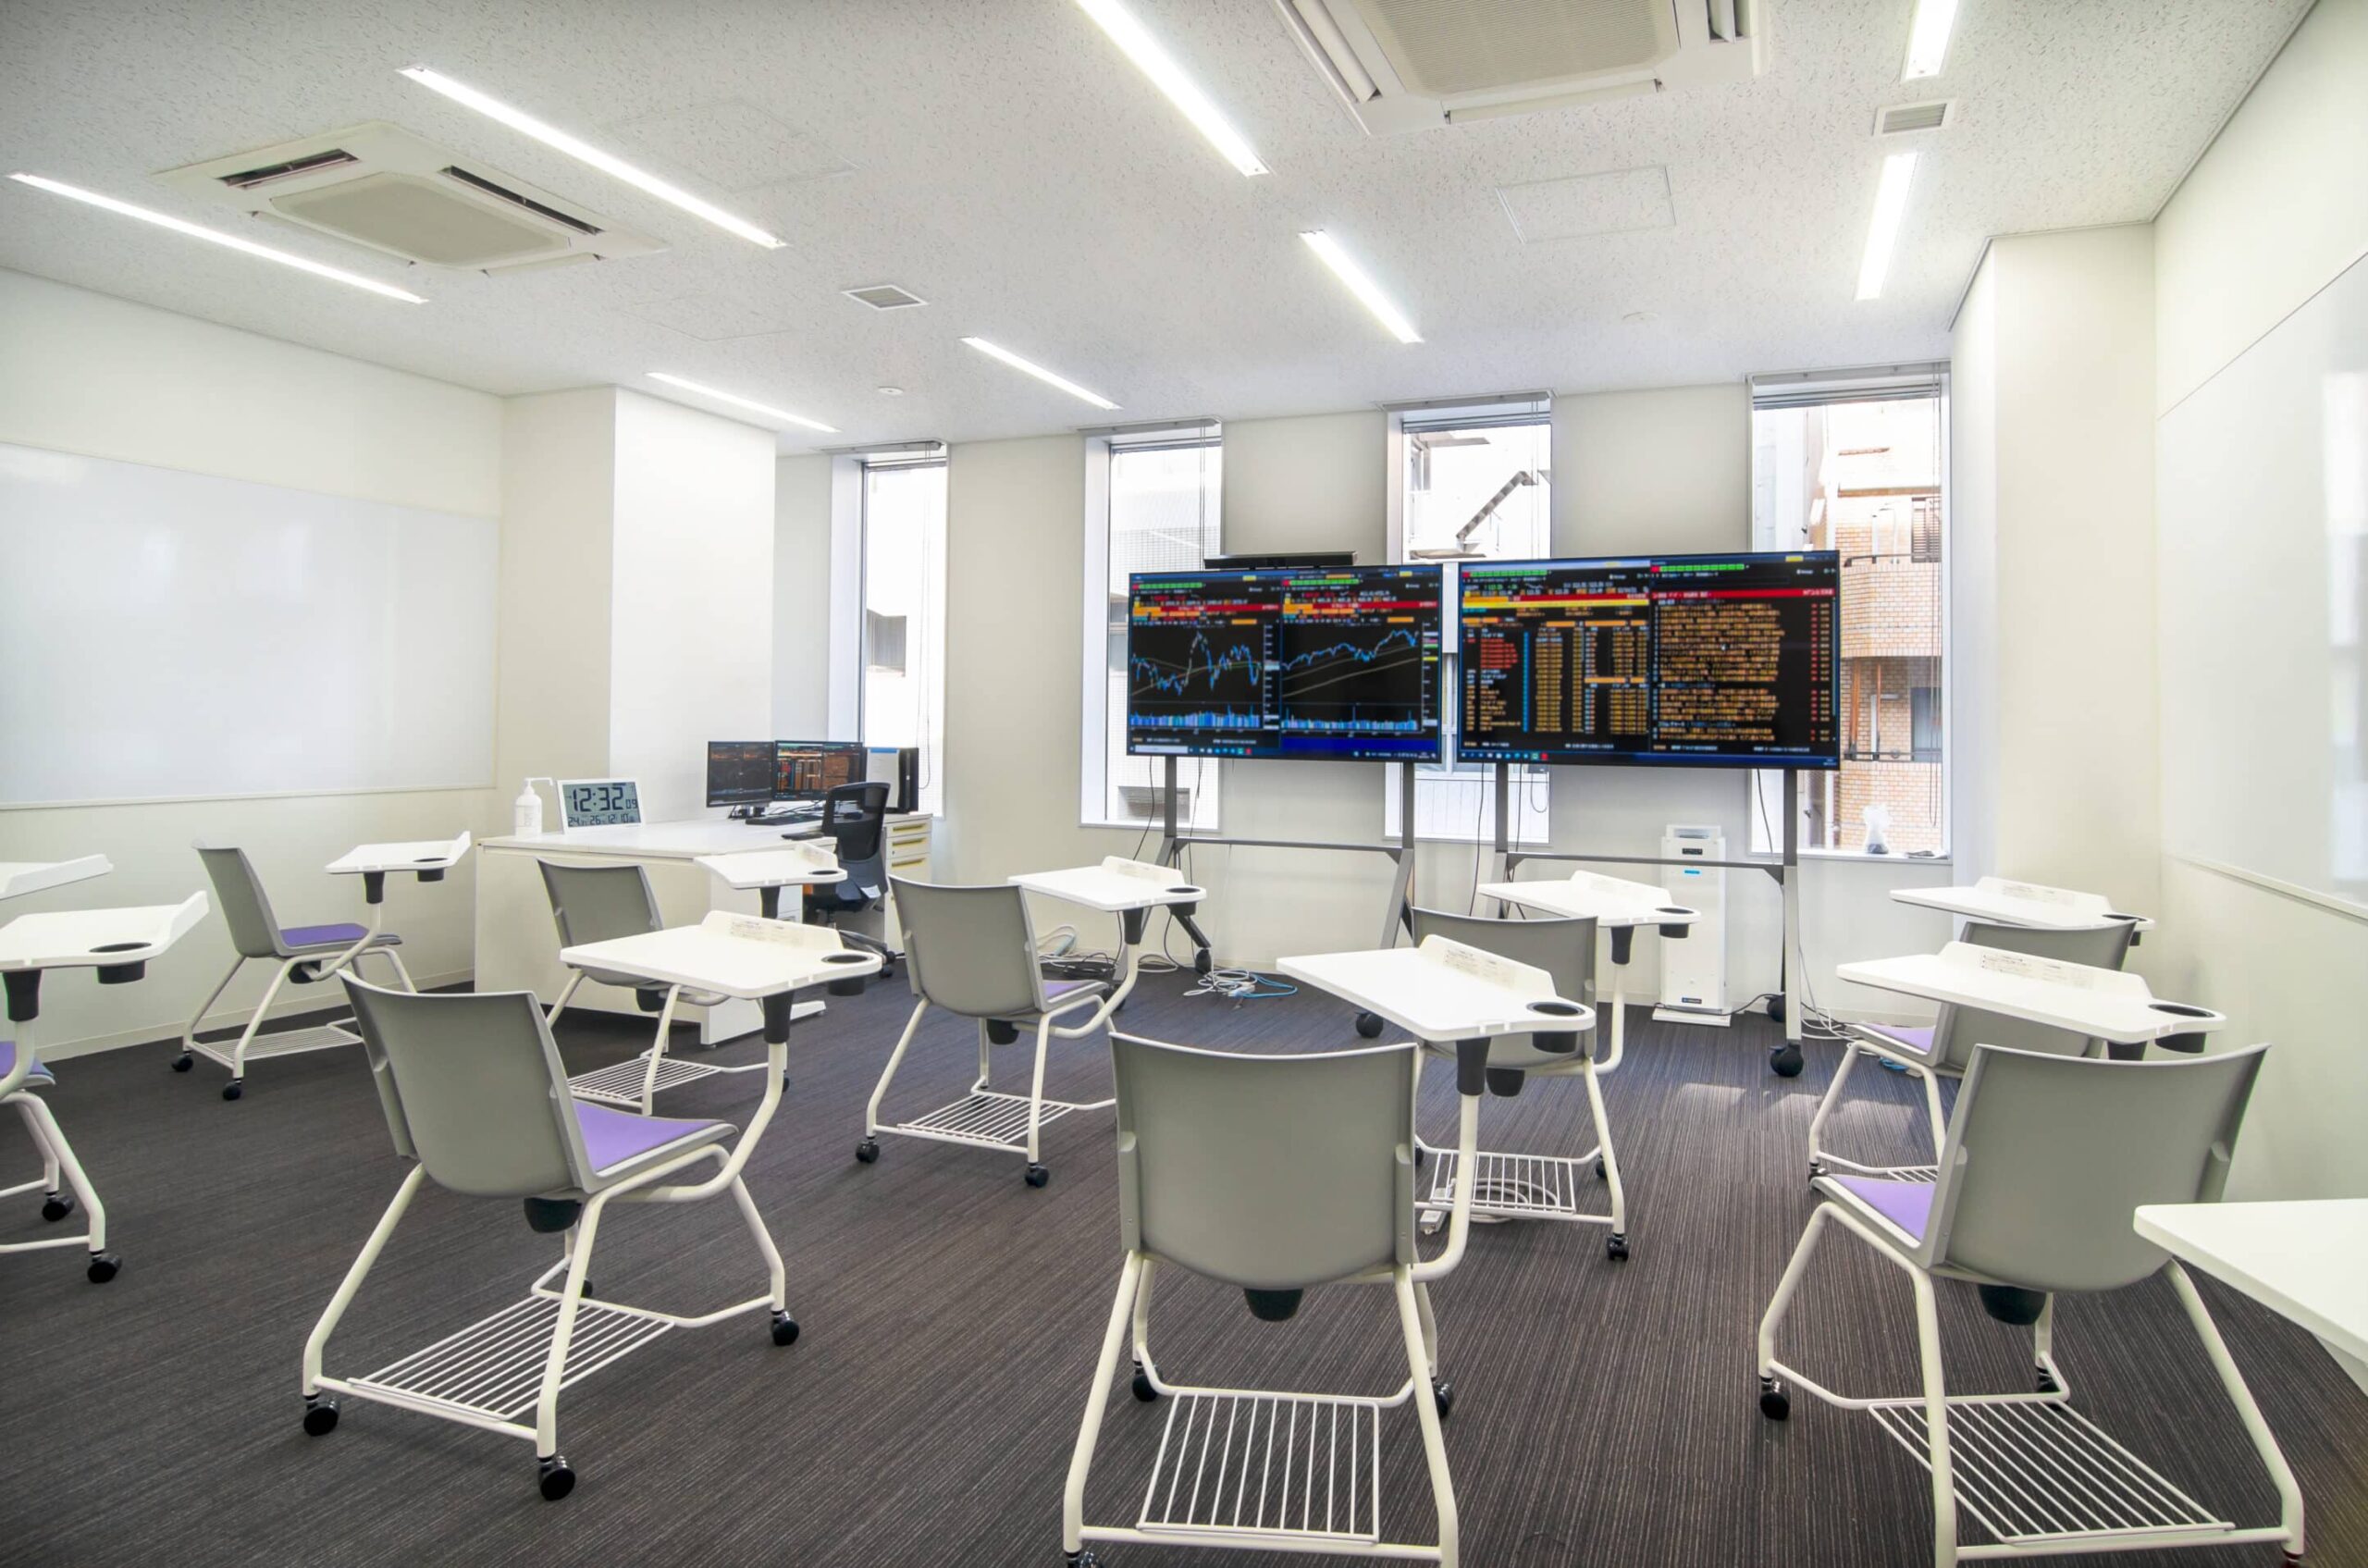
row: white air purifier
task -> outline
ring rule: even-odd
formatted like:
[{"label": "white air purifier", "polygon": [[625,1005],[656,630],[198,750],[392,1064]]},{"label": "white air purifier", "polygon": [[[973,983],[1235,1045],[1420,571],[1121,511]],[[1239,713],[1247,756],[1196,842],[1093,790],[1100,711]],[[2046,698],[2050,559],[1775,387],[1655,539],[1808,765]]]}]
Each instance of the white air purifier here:
[{"label": "white air purifier", "polygon": [[1717,862],[1725,858],[1723,833],[1716,826],[1671,824],[1665,829],[1660,854],[1671,863],[1662,867],[1662,884],[1674,903],[1696,909],[1700,914],[1684,939],[1658,943],[1660,964],[1660,1000],[1652,1016],[1659,1020],[1727,1027],[1730,1023],[1726,985],[1725,869],[1715,864],[1687,865],[1685,861]]}]

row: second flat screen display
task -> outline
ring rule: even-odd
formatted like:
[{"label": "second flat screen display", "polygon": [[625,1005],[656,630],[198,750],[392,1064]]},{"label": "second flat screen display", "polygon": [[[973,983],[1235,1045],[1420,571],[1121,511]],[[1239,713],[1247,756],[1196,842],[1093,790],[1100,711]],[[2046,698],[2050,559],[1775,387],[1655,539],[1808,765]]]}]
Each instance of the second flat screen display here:
[{"label": "second flat screen display", "polygon": [[1832,551],[1467,563],[1460,571],[1462,722],[1456,750],[1460,761],[1837,768],[1838,562]]},{"label": "second flat screen display", "polygon": [[1131,754],[1367,759],[1435,759],[1440,749],[1442,576],[1437,565],[1297,570],[1137,574],[1131,576],[1128,626],[1128,749]]}]

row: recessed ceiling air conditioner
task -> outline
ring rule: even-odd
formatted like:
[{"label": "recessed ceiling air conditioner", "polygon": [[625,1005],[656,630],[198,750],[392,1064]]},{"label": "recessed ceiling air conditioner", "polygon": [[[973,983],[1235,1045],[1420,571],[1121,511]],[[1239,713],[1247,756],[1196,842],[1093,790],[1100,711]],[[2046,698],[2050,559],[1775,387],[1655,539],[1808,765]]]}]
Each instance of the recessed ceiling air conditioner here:
[{"label": "recessed ceiling air conditioner", "polygon": [[299,227],[413,263],[495,274],[659,252],[663,243],[481,162],[464,158],[386,122],[372,123],[167,171],[158,178],[265,220]]},{"label": "recessed ceiling air conditioner", "polygon": [[1301,45],[1368,134],[1390,134],[1482,117],[1537,112],[1659,90],[1748,81],[1762,69],[1764,45],[1758,0],[1273,0]]}]

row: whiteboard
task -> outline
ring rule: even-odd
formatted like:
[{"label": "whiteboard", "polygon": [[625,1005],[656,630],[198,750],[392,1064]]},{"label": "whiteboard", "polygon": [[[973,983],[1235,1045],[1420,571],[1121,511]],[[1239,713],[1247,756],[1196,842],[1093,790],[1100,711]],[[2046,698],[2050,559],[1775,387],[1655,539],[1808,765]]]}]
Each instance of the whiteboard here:
[{"label": "whiteboard", "polygon": [[253,482],[0,444],[0,554],[6,591],[0,608],[0,804],[491,785],[493,763],[498,525],[492,521],[283,488]]},{"label": "whiteboard", "polygon": [[2360,261],[2161,419],[2157,441],[2164,826],[2167,850],[2368,907],[2368,673],[2363,671],[2363,622],[2368,622],[2368,260]]}]

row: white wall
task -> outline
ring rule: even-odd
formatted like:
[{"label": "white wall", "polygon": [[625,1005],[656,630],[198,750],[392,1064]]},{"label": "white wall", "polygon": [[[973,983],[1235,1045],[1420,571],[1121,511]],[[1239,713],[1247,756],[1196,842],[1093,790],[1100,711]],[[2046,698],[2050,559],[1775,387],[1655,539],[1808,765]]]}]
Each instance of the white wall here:
[{"label": "white wall", "polygon": [[613,389],[593,388],[508,399],[502,406],[502,525],[496,783],[508,800],[530,774],[552,778],[596,776],[607,771],[609,752],[612,491],[617,459]]},{"label": "white wall", "polygon": [[[2158,365],[2153,406],[2167,412],[2368,251],[2368,0],[2322,0],[2157,220]],[[2232,1179],[2232,1193],[2249,1198],[2368,1195],[2368,922],[2165,856],[2161,863],[2163,931],[2148,946],[2161,986],[2195,996],[2231,1015],[2226,1041],[2272,1041]],[[2230,603],[2211,625],[2164,621],[2158,632],[2167,648],[2177,639],[2239,636],[2248,618],[2278,616],[2277,603]],[[2295,582],[2295,595],[2324,595],[2322,582]],[[2286,765],[2271,753],[2255,759],[2263,770]]]},{"label": "white wall", "polygon": [[829,722],[832,590],[832,459],[814,454],[780,458],[775,466],[772,718],[770,737],[830,739]]},{"label": "white wall", "polygon": [[[502,410],[497,398],[17,274],[0,270],[0,440],[481,517],[500,516]],[[0,810],[0,859],[43,859],[105,852],[118,868],[110,878],[10,902],[0,918],[48,908],[177,901],[205,883],[190,842],[204,834],[249,845],[281,914],[292,924],[360,918],[359,884],[325,876],[320,868],[358,843],[432,837],[497,827],[505,810],[495,788]],[[58,1055],[177,1031],[230,958],[218,916],[154,964],[142,984],[99,990],[83,976],[63,976],[47,986],[35,1037]],[[405,934],[407,957],[422,983],[464,978],[470,965],[473,887],[467,868],[439,885],[390,884],[388,926]],[[253,972],[219,1006],[253,1004],[265,977]],[[292,998],[295,1006],[321,1006],[330,999],[306,990]]]},{"label": "white wall", "polygon": [[1952,846],[1958,871],[1968,881],[1997,871],[1994,807],[1998,786],[1999,701],[1995,685],[1999,628],[1996,472],[1998,461],[1997,276],[1986,255],[1960,308],[1952,340],[1949,527],[1950,654],[1960,676],[1951,686],[1949,787],[1953,803]]},{"label": "white wall", "polygon": [[612,508],[609,763],[615,774],[641,781],[645,821],[680,820],[703,814],[705,745],[709,739],[762,737],[772,715],[775,445],[768,430],[622,389],[616,395],[616,461]]}]

